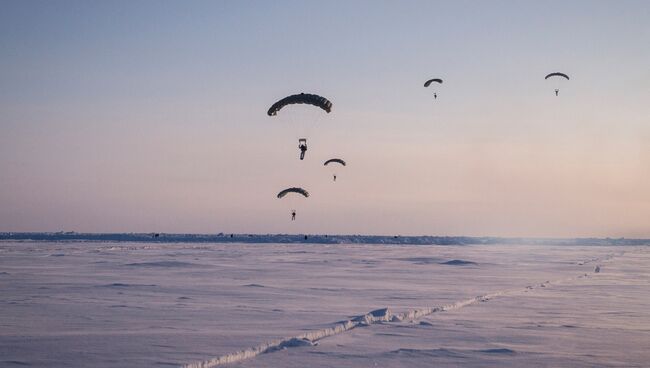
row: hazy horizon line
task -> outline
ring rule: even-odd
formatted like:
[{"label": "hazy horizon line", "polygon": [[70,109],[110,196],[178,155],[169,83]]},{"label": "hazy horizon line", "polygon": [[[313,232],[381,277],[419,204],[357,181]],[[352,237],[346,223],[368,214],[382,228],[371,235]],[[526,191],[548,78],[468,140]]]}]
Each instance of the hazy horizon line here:
[{"label": "hazy horizon line", "polygon": [[[155,240],[182,241],[182,239],[193,238],[197,240],[217,240],[221,239],[228,240],[232,238],[241,242],[242,238],[252,240],[271,237],[278,241],[280,237],[300,238],[307,237],[313,240],[319,238],[342,239],[360,239],[364,238],[391,239],[410,239],[427,238],[433,240],[456,239],[494,241],[603,241],[614,242],[618,241],[631,242],[650,242],[650,238],[606,237],[584,236],[568,237],[534,236],[454,235],[429,235],[425,234],[417,235],[385,234],[329,234],[323,233],[319,234],[301,233],[243,233],[225,232],[203,233],[177,233],[155,232],[87,232],[65,231],[0,231],[0,240],[30,240],[27,236],[49,237],[53,240],[97,240],[120,241],[120,237],[127,236],[121,241],[144,241]],[[34,240],[48,240],[46,239],[30,239]]]}]

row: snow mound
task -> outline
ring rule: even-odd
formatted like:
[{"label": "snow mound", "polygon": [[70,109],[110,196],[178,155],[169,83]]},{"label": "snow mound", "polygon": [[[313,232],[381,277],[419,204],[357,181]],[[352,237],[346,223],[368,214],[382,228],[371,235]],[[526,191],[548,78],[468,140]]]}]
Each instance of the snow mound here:
[{"label": "snow mound", "polygon": [[126,266],[135,267],[158,267],[162,268],[185,267],[193,267],[202,266],[197,264],[185,262],[175,261],[158,261],[154,262],[150,262],[132,263],[126,264]]},{"label": "snow mound", "polygon": [[419,349],[401,348],[390,352],[391,354],[395,354],[411,356],[423,356],[433,358],[442,358],[446,357],[451,358],[463,358],[465,355],[459,352],[453,350],[441,348],[437,349]]},{"label": "snow mound", "polygon": [[504,348],[497,348],[493,349],[480,350],[479,353],[495,354],[499,354],[512,355],[516,354],[516,351],[510,349]]},{"label": "snow mound", "polygon": [[117,283],[110,283],[112,284],[98,285],[98,287],[109,288],[119,288],[138,287],[154,287],[158,285],[152,284],[137,284]]},{"label": "snow mound", "polygon": [[470,265],[477,265],[477,263],[475,262],[463,260],[455,259],[453,260],[448,261],[444,262],[442,262],[439,264],[446,265],[457,265],[461,266]]},{"label": "snow mound", "polygon": [[271,348],[266,352],[270,352],[278,350],[297,347],[313,346],[316,344],[315,343],[305,338],[290,338],[289,340],[283,341],[276,347]]}]

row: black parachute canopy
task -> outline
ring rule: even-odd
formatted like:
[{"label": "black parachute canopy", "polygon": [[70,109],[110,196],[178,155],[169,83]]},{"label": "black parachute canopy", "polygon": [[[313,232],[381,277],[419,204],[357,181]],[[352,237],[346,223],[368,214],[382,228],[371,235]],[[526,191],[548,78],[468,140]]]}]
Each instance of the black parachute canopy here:
[{"label": "black parachute canopy", "polygon": [[545,76],[545,79],[547,79],[554,76],[557,76],[566,78],[568,80],[570,79],[569,76],[563,73],[559,72],[554,72]]},{"label": "black parachute canopy", "polygon": [[326,160],[324,164],[325,166],[331,163],[338,163],[344,166],[346,166],[346,162],[344,160],[336,158]]},{"label": "black parachute canopy", "polygon": [[305,189],[297,187],[291,187],[293,188],[288,188],[281,191],[277,194],[277,198],[282,198],[289,193],[297,193],[304,196],[305,197],[309,197],[309,194]]},{"label": "black parachute canopy", "polygon": [[301,93],[299,94],[291,95],[284,98],[274,103],[269,109],[267,113],[270,116],[274,116],[284,107],[288,105],[295,104],[308,104],[313,105],[322,109],[328,113],[330,113],[332,108],[332,103],[326,98],[318,95],[312,94]]},{"label": "black parachute canopy", "polygon": [[432,82],[436,82],[442,84],[443,82],[443,80],[438,78],[434,78],[434,79],[427,80],[424,84],[424,87],[428,87]]}]

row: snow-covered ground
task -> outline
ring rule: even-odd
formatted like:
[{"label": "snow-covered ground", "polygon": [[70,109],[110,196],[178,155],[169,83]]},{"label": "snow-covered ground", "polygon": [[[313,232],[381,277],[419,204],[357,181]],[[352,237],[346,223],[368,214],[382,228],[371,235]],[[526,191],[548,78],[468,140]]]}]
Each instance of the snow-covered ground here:
[{"label": "snow-covered ground", "polygon": [[4,242],[0,242],[0,366],[95,367],[191,366],[278,367],[416,367],[449,366],[478,367],[495,366],[593,367],[597,366],[646,367],[650,359],[650,247],[640,246],[533,245],[470,245],[302,244],[94,242]]}]

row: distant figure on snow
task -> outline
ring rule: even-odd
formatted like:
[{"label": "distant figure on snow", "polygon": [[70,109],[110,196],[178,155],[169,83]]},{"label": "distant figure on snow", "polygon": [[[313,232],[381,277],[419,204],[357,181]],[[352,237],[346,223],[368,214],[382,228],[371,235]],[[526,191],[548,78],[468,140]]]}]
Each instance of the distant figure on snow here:
[{"label": "distant figure on snow", "polygon": [[299,139],[299,144],[298,148],[299,148],[301,152],[300,155],[300,160],[303,160],[307,149],[306,139]]},{"label": "distant figure on snow", "polygon": [[557,97],[558,96],[559,90],[560,89],[555,89],[555,93]]},{"label": "distant figure on snow", "polygon": [[294,210],[292,210],[291,215],[291,220],[294,221],[295,221],[296,215],[296,211]]},{"label": "distant figure on snow", "polygon": [[337,178],[337,177],[334,173],[333,177],[333,181],[335,182]]},{"label": "distant figure on snow", "polygon": [[437,99],[437,95],[438,94],[434,93],[434,99]]},{"label": "distant figure on snow", "polygon": [[595,273],[599,273],[600,271],[600,265],[597,265],[594,271]]}]

